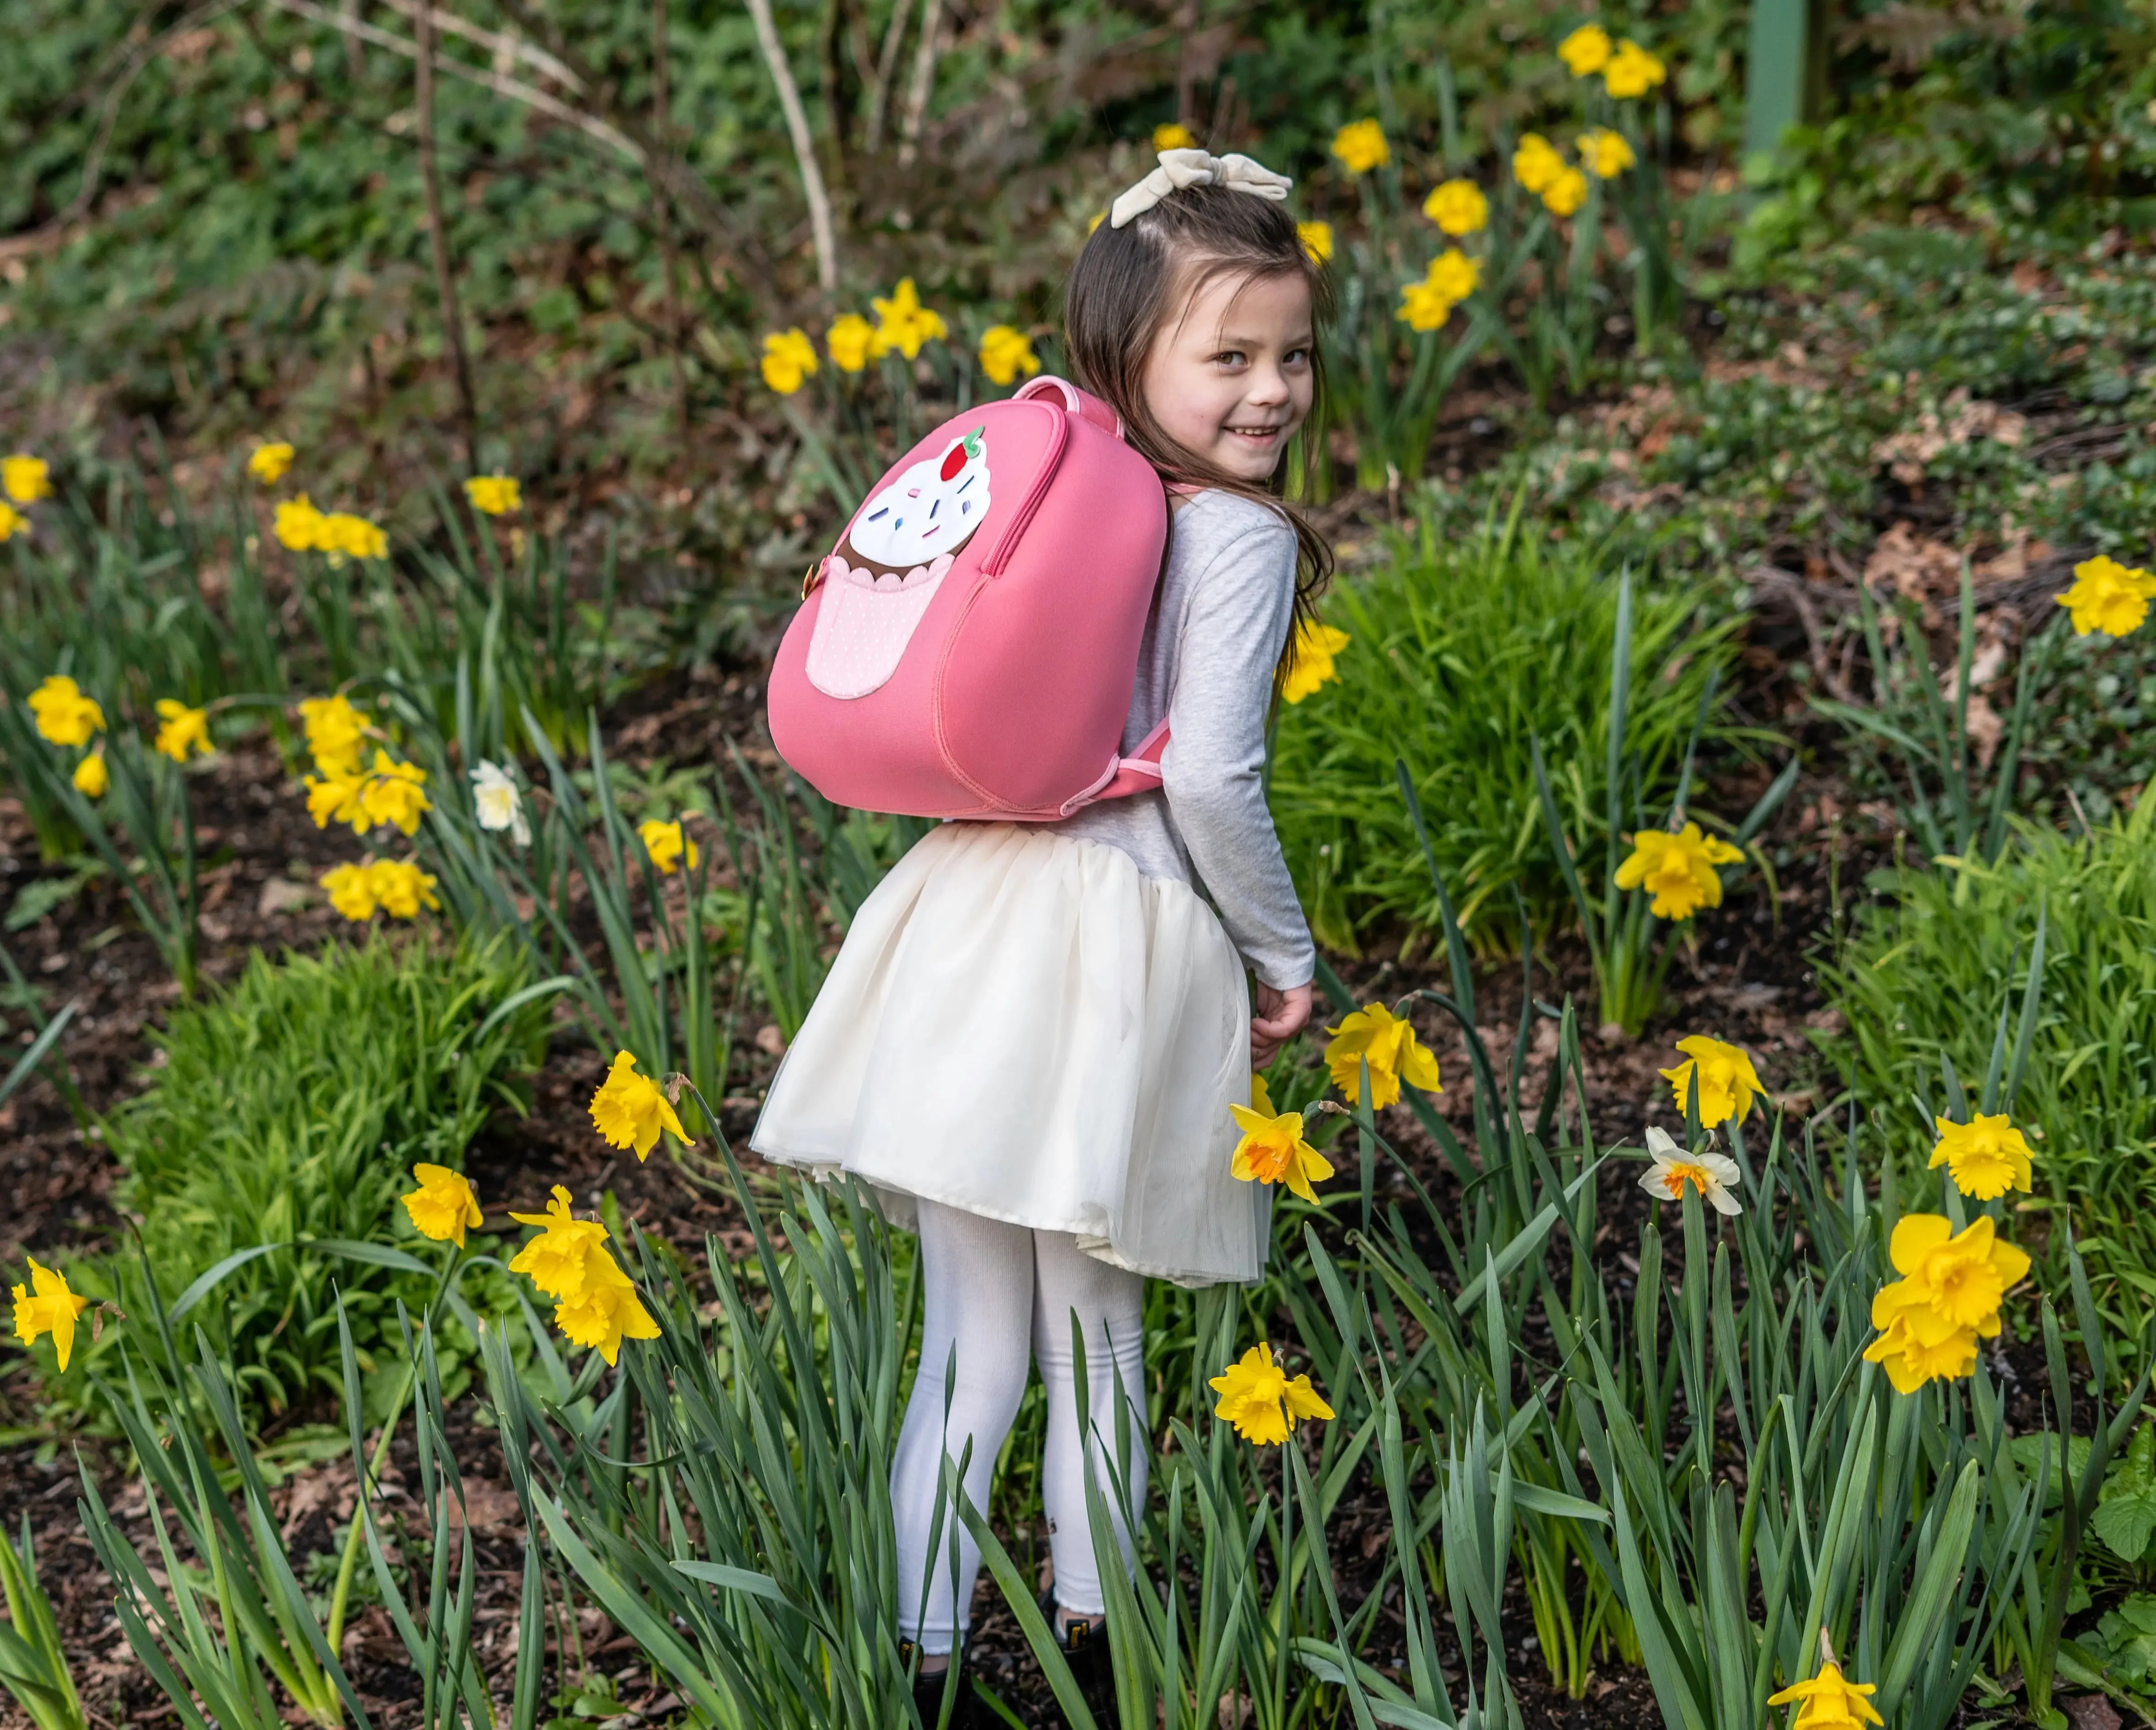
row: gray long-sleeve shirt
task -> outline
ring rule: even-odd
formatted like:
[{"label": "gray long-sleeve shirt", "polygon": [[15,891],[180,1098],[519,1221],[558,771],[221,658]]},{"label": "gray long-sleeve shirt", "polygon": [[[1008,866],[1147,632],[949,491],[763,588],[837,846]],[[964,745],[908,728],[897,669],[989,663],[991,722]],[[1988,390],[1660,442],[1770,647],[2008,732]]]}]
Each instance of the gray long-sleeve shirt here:
[{"label": "gray long-sleeve shirt", "polygon": [[1294,531],[1276,511],[1234,494],[1204,490],[1175,511],[1168,558],[1141,645],[1133,695],[1121,749],[1133,752],[1165,714],[1172,737],[1163,761],[1163,789],[1095,804],[1055,827],[1055,832],[1120,848],[1145,875],[1203,885],[1231,940],[1261,982],[1280,990],[1309,983],[1314,974],[1315,950],[1266,806],[1263,780],[1266,726],[1276,669],[1291,627],[1296,551]]}]

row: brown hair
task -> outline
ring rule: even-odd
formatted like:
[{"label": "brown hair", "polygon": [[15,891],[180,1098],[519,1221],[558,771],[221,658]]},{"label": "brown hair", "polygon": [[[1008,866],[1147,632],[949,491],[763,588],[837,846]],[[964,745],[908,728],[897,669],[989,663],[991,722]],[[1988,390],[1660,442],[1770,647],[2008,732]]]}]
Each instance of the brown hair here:
[{"label": "brown hair", "polygon": [[[1295,608],[1297,623],[1315,623],[1315,603],[1332,575],[1332,550],[1317,530],[1282,496],[1279,484],[1263,486],[1226,473],[1173,441],[1147,405],[1142,386],[1149,356],[1162,331],[1204,286],[1223,276],[1301,277],[1310,287],[1314,325],[1329,319],[1332,307],[1329,280],[1303,247],[1294,221],[1278,203],[1240,190],[1209,185],[1179,189],[1119,229],[1103,221],[1081,250],[1065,288],[1067,351],[1079,384],[1109,403],[1122,418],[1128,442],[1151,462],[1167,483],[1219,490],[1255,500],[1281,513],[1294,531],[1298,548]],[[1313,349],[1316,395],[1298,442],[1305,480],[1314,480],[1322,462],[1324,377]],[[1281,664],[1283,675],[1292,664],[1296,638],[1292,633]]]}]

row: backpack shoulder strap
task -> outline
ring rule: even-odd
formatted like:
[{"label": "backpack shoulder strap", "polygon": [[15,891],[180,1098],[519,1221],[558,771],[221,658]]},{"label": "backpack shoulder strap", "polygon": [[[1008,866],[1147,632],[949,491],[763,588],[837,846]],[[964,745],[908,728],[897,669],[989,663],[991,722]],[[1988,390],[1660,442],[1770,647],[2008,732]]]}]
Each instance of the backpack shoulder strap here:
[{"label": "backpack shoulder strap", "polygon": [[1146,737],[1133,753],[1112,758],[1099,783],[1072,798],[1060,809],[1065,817],[1091,803],[1157,789],[1163,784],[1161,760],[1171,737],[1168,720],[1163,718]]}]

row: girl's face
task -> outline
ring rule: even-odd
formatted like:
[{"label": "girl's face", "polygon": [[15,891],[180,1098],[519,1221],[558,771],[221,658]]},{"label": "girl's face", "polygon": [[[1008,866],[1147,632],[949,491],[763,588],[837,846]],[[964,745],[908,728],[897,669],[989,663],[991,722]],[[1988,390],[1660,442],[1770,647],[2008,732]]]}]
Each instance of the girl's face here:
[{"label": "girl's face", "polygon": [[1142,383],[1147,405],[1167,436],[1191,454],[1240,480],[1262,484],[1273,475],[1289,441],[1310,413],[1314,393],[1312,309],[1308,285],[1299,274],[1264,276],[1225,275],[1204,284],[1188,301],[1181,318],[1162,330],[1147,359]]}]

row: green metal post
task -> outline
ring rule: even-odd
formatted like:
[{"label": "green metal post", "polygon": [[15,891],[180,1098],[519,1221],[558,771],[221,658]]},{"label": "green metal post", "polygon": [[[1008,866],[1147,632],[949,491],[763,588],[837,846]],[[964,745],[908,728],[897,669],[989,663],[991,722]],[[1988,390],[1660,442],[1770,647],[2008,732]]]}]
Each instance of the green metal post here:
[{"label": "green metal post", "polygon": [[1788,126],[1817,116],[1825,84],[1826,41],[1825,0],[1753,0],[1747,74],[1745,145],[1748,152],[1773,152]]}]

